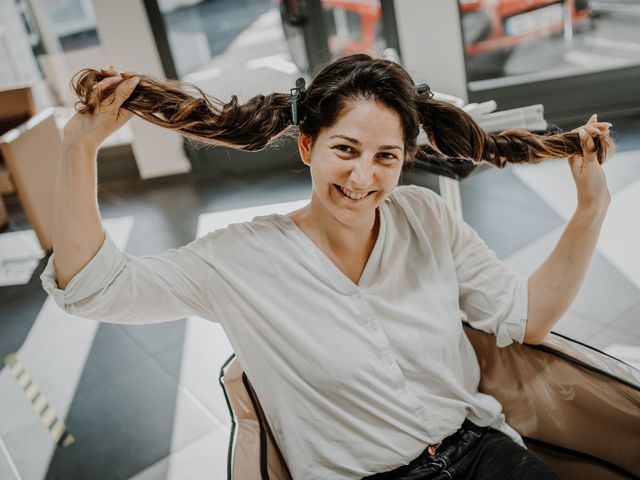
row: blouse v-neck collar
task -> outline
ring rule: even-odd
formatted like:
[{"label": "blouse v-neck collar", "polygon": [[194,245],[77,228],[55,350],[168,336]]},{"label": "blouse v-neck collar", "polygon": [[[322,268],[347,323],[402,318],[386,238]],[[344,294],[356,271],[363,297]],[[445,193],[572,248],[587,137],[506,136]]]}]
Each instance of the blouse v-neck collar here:
[{"label": "blouse v-neck collar", "polygon": [[372,279],[370,277],[376,269],[384,243],[384,239],[386,234],[386,221],[385,210],[387,206],[385,201],[378,207],[379,225],[378,234],[373,248],[363,270],[358,283],[354,283],[304,232],[287,214],[275,214],[274,216],[289,227],[291,232],[309,247],[323,265],[334,281],[347,291],[354,292],[360,289],[365,288],[369,285]]}]

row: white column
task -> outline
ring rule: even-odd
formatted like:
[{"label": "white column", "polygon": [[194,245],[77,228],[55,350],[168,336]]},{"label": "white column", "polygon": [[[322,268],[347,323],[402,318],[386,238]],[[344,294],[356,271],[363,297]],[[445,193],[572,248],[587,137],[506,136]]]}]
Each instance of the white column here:
[{"label": "white column", "polygon": [[[107,67],[112,63],[118,70],[130,70],[164,78],[162,66],[142,0],[92,0],[95,11],[98,33],[106,58],[96,59],[94,67]],[[130,123],[134,137],[132,147],[141,177],[148,178],[187,172],[192,169],[182,147],[182,138],[175,133],[153,125],[136,117]]]},{"label": "white column", "polygon": [[37,77],[37,67],[32,54],[28,36],[14,0],[0,0],[0,85],[8,85],[31,81]]},{"label": "white column", "polygon": [[403,65],[412,75],[415,81],[428,83],[434,91],[451,94],[468,101],[462,33],[459,18],[458,0],[394,0],[394,6]]}]

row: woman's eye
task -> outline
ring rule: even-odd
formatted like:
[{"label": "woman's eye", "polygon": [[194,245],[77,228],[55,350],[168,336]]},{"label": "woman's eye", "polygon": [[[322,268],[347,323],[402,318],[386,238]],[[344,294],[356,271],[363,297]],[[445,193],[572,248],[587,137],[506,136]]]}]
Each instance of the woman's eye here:
[{"label": "woman's eye", "polygon": [[352,147],[351,147],[347,145],[339,145],[335,147],[334,147],[346,153],[352,153],[353,150]]},{"label": "woman's eye", "polygon": [[390,153],[383,153],[383,158],[390,160],[393,160],[397,158],[396,156]]}]

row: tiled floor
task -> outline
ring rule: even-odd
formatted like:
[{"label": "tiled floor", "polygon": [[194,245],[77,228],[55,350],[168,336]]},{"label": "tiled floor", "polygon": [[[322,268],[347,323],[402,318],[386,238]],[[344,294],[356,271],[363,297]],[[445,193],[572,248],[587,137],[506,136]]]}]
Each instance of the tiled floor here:
[{"label": "tiled floor", "polygon": [[[183,479],[224,479],[230,419],[218,381],[219,368],[232,350],[221,328],[196,317],[152,326],[104,325],[65,314],[45,295],[38,279],[44,265],[44,258],[27,285],[0,287],[0,356],[15,352],[75,441],[65,448],[58,447],[6,366],[0,372],[0,479]],[[636,362],[640,361],[640,189],[640,118],[615,122],[619,152],[605,167],[613,198],[594,258],[576,301],[554,330]],[[118,246],[135,255],[155,254],[186,243],[206,231],[257,212],[228,210],[306,199],[311,186],[306,174],[285,172],[248,179],[234,176],[164,180],[136,186],[101,184],[100,203],[104,221]],[[540,265],[555,245],[575,206],[575,189],[566,160],[534,166],[486,170],[461,182],[464,218],[514,271],[527,275]],[[12,230],[29,228],[14,211]]]}]

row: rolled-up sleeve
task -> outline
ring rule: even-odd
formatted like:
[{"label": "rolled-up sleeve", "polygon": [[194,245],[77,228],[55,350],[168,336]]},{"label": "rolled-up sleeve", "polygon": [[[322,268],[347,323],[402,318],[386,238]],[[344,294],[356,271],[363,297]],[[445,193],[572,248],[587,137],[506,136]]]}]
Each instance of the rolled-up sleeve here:
[{"label": "rolled-up sleeve", "polygon": [[497,347],[504,347],[514,342],[523,343],[526,329],[528,302],[528,278],[514,274],[505,263],[500,260],[494,251],[487,246],[474,229],[452,210],[440,196],[431,191],[430,196],[449,238],[459,287],[459,301],[464,320],[468,321],[473,327],[495,335]]},{"label": "rolled-up sleeve", "polygon": [[138,257],[121,251],[105,229],[105,240],[93,258],[73,277],[64,290],[58,287],[55,263],[55,253],[51,255],[40,278],[44,289],[62,309],[71,314],[100,321],[115,323],[153,323],[172,320],[195,315],[214,321],[209,278],[213,268],[208,241],[210,234],[199,238],[178,249],[171,249],[159,255]]}]

